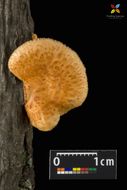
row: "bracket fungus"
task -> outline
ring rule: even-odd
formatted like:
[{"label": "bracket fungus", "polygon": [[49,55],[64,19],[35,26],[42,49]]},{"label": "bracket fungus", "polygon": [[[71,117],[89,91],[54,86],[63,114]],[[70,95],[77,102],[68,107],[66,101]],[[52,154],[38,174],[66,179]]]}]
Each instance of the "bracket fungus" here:
[{"label": "bracket fungus", "polygon": [[86,71],[84,66],[77,53],[72,50],[61,42],[52,39],[46,38],[37,38],[35,34],[32,40],[26,42],[17,48],[12,54],[9,59],[8,65],[11,72],[19,79],[23,81],[24,89],[24,94],[25,108],[28,116],[32,125],[42,131],[48,131],[54,128],[58,123],[61,115],[65,114],[70,110],[81,105],[85,101],[88,91],[88,85]]}]

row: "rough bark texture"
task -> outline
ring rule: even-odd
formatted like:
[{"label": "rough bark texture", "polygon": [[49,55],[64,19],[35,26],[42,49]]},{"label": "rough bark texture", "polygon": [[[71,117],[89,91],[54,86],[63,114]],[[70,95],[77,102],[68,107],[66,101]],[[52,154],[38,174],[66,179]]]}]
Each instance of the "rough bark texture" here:
[{"label": "rough bark texture", "polygon": [[0,0],[0,190],[34,190],[34,174],[32,158],[32,143],[33,133],[32,128],[29,123],[23,104],[24,104],[22,83],[9,72],[7,62],[8,64],[8,59],[13,50],[21,44],[31,38],[33,30],[33,21],[31,17],[30,10],[30,4],[29,0]]}]

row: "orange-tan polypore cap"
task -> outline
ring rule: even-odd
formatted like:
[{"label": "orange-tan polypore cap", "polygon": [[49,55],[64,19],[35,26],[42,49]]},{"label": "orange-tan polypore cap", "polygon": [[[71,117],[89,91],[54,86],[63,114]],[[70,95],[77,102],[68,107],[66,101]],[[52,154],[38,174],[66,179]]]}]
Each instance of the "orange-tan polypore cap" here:
[{"label": "orange-tan polypore cap", "polygon": [[39,39],[31,40],[23,44],[16,49],[12,54],[9,60],[9,68],[12,73],[18,78],[23,81],[24,85],[25,107],[29,118],[32,125],[40,130],[45,131],[51,130],[53,128],[57,125],[61,115],[76,107],[80,106],[85,100],[87,96],[88,90],[88,85],[85,67],[77,54],[72,50],[68,47],[62,43],[52,39],[44,38]]}]

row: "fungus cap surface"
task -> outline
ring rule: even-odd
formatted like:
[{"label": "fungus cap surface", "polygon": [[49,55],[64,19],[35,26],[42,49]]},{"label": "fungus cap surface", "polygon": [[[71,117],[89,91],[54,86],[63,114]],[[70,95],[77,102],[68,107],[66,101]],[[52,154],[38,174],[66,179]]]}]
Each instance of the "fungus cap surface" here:
[{"label": "fungus cap surface", "polygon": [[85,67],[76,52],[75,52],[61,42],[52,39],[44,38],[39,38],[37,39],[28,41],[23,44],[16,49],[12,54],[9,60],[9,68],[12,73],[18,78],[23,81],[24,85],[25,107],[29,118],[32,125],[40,130],[45,131],[51,130],[53,128],[57,125],[61,115],[76,107],[80,106],[85,100],[88,92],[88,85]]}]

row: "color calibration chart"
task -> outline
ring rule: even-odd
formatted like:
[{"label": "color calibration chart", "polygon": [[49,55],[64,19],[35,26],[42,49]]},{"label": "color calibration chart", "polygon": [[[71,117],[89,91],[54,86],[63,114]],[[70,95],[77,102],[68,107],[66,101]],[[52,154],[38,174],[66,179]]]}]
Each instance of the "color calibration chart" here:
[{"label": "color calibration chart", "polygon": [[117,179],[117,150],[50,150],[49,157],[49,179]]},{"label": "color calibration chart", "polygon": [[88,174],[89,173],[96,172],[97,169],[95,168],[57,168],[57,174]]}]

